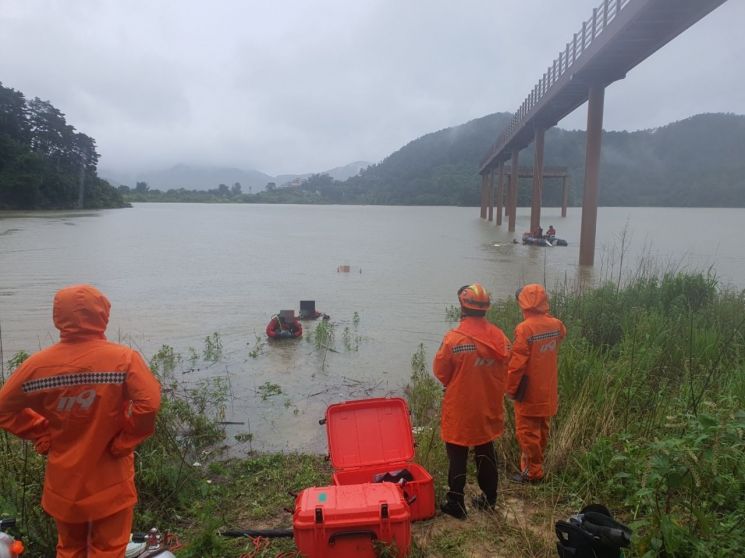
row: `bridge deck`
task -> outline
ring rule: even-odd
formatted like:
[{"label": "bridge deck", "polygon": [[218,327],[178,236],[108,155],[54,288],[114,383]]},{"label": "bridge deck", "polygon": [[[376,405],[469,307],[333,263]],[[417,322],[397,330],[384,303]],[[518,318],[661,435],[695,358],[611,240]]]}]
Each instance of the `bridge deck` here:
[{"label": "bridge deck", "polygon": [[516,113],[512,121],[482,161],[479,173],[485,174],[510,157],[511,152],[526,147],[533,140],[536,127],[548,129],[588,99],[588,91],[591,84],[605,85],[623,78],[628,71],[724,2],[726,0],[604,0],[600,7],[595,9],[592,16],[573,37],[536,85]]}]

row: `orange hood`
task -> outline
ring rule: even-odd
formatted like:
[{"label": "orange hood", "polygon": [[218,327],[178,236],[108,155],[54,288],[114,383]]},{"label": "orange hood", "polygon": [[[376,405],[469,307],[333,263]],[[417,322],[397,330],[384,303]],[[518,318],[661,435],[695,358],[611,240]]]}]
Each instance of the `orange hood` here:
[{"label": "orange hood", "polygon": [[55,326],[60,332],[60,338],[64,341],[79,340],[97,338],[105,338],[104,333],[109,320],[110,302],[100,291],[91,285],[83,284],[65,287],[56,293],[53,306],[53,319]]},{"label": "orange hood", "polygon": [[521,289],[517,299],[519,305],[523,312],[528,312],[544,314],[548,313],[549,309],[549,303],[548,296],[544,288],[539,284],[528,284]]}]

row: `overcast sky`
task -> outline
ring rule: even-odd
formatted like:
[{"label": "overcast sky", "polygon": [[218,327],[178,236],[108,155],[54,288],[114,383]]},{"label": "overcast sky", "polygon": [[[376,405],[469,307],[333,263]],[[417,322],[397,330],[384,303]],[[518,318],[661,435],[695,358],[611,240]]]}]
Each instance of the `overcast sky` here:
[{"label": "overcast sky", "polygon": [[[543,72],[600,0],[306,0],[240,1],[0,0],[0,80],[4,85],[50,101],[66,114],[69,122],[98,141],[102,167],[132,173],[178,164],[225,165],[257,169],[271,174],[319,171],[358,160],[377,161],[418,136],[494,112],[515,110]],[[745,112],[745,0],[730,0],[607,89],[605,107],[606,129],[636,129],[654,127],[701,112]],[[584,129],[586,112],[582,107],[559,124],[564,127]]]}]

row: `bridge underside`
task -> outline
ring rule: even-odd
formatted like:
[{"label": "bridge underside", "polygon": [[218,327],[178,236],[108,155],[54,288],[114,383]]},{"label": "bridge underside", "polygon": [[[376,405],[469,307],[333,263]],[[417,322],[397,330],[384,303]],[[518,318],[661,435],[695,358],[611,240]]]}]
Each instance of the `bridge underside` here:
[{"label": "bridge underside", "polygon": [[[587,158],[584,185],[582,235],[580,241],[580,264],[593,265],[597,208],[597,184],[605,86],[625,77],[627,72],[727,0],[604,0],[561,52],[527,97],[506,129],[481,163],[484,189],[497,171],[502,175],[504,163],[509,159],[516,166],[519,151],[536,141],[531,220],[532,227],[540,221],[540,196],[542,185],[543,138],[545,131],[588,100]],[[509,231],[514,231],[514,221],[511,214]]]},{"label": "bridge underside", "polygon": [[[497,209],[496,222],[497,227],[502,224],[502,214],[510,218],[509,232],[514,232],[515,228],[516,205],[517,201],[517,186],[520,178],[534,178],[534,169],[530,167],[518,167],[517,179],[514,184],[515,190],[513,194],[512,167],[501,165],[497,169],[482,176],[481,207],[481,217],[490,221],[494,220],[494,205]],[[567,167],[543,167],[542,178],[560,178],[562,187],[562,206],[561,216],[566,218],[568,202],[568,194],[571,183],[571,178]],[[531,231],[538,226],[531,223]],[[495,174],[498,178],[495,182]]]}]

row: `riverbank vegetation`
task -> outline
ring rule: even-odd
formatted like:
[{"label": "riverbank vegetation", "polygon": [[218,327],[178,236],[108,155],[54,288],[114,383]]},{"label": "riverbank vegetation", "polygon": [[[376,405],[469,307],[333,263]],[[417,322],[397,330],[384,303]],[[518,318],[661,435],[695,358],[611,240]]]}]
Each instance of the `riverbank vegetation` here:
[{"label": "riverbank vegetation", "polygon": [[97,176],[98,155],[94,139],[78,131],[66,121],[65,115],[49,102],[36,98],[28,101],[22,92],[4,86],[0,82],[0,209],[36,209],[109,208],[126,206],[119,192],[108,183]]},{"label": "riverbank vegetation", "polygon": [[[639,273],[627,280],[614,279],[597,286],[560,284],[552,292],[552,312],[565,322],[569,333],[560,352],[560,411],[554,421],[546,460],[547,478],[541,485],[519,486],[504,482],[519,462],[510,405],[507,401],[507,427],[497,445],[501,479],[497,513],[473,512],[465,522],[442,516],[415,524],[412,556],[465,557],[469,556],[544,557],[555,556],[553,524],[592,502],[602,502],[635,530],[630,557],[700,557],[737,555],[745,543],[745,293],[721,287],[710,273]],[[221,423],[230,388],[219,380],[185,384],[178,371],[182,359],[167,346],[149,359],[163,386],[164,400],[156,435],[137,451],[137,476],[141,499],[136,515],[136,528],[143,530],[155,525],[174,533],[181,543],[180,557],[292,556],[292,540],[227,539],[218,535],[222,529],[290,528],[293,494],[307,486],[329,484],[331,470],[321,455],[247,453],[243,458],[226,458],[226,445],[250,441],[250,434],[228,441]],[[28,445],[2,433],[4,459],[0,461],[0,513],[22,516],[21,529],[34,555],[47,556],[54,542],[53,528],[38,506],[44,461]],[[409,399],[417,442],[417,460],[434,475],[438,499],[445,491],[447,465],[445,451],[437,431],[442,390],[430,372],[431,356],[421,346],[413,356],[411,381],[401,392]],[[521,317],[514,300],[501,300],[494,305],[487,316],[510,334]],[[219,335],[205,341],[205,351],[218,359]],[[23,353],[11,359],[10,368],[24,359]],[[468,490],[476,489],[472,470]],[[321,331],[310,342],[320,342]]]},{"label": "riverbank vegetation", "polygon": [[[119,188],[128,202],[146,202],[426,205],[478,206],[480,202],[480,160],[511,119],[510,113],[495,113],[460,125],[427,134],[410,142],[384,159],[345,181],[334,180],[328,174],[316,174],[292,185],[269,183],[265,191],[243,194],[239,188],[223,184],[206,191],[180,189],[158,190],[159,185],[139,183],[133,190],[126,186]],[[741,149],[733,147],[745,144],[745,116],[730,114],[701,114],[651,130],[627,131],[607,131],[603,133],[600,172],[600,206],[745,207],[741,178],[745,170]],[[567,166],[570,177],[569,205],[581,204],[585,159],[585,131],[554,128],[546,132],[545,166]],[[544,206],[561,206],[561,180],[546,178],[542,201]],[[530,206],[530,178],[523,178],[518,193],[518,206]],[[521,167],[532,168],[532,145],[520,154]]]}]

